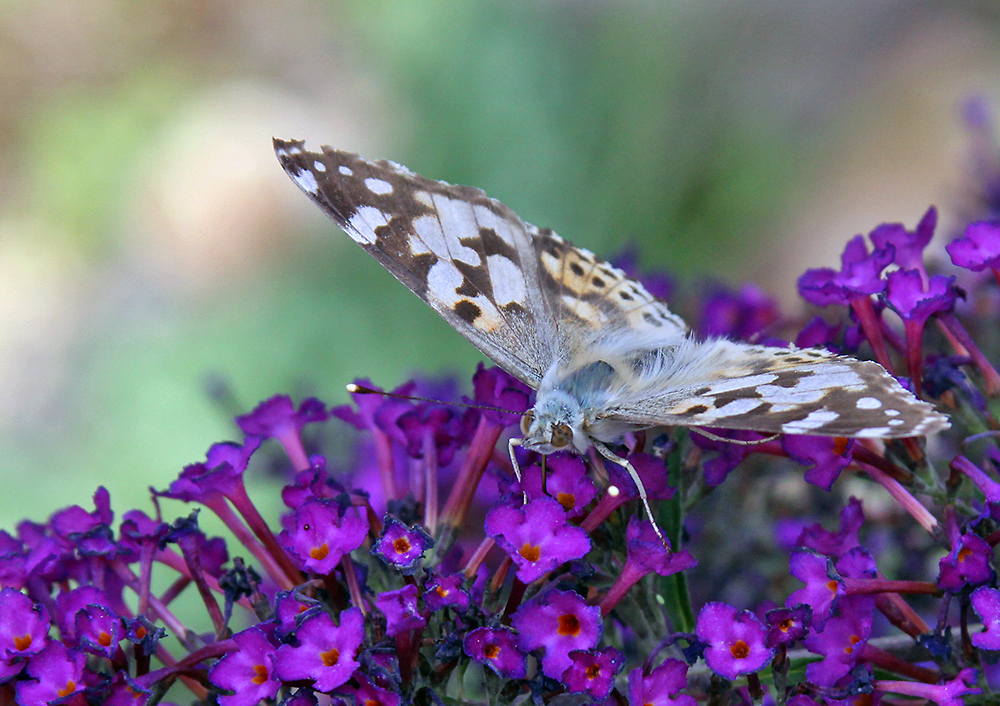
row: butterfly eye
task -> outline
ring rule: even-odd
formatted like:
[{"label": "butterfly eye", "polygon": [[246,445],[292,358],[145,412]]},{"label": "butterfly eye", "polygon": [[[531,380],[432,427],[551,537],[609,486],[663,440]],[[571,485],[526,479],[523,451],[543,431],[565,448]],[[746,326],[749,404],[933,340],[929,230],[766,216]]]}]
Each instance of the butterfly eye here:
[{"label": "butterfly eye", "polygon": [[558,449],[567,446],[573,438],[573,434],[571,428],[565,424],[558,424],[553,428],[551,436],[550,443],[553,447]]},{"label": "butterfly eye", "polygon": [[526,436],[528,435],[530,428],[534,421],[534,412],[530,410],[523,414],[520,423],[521,433]]}]

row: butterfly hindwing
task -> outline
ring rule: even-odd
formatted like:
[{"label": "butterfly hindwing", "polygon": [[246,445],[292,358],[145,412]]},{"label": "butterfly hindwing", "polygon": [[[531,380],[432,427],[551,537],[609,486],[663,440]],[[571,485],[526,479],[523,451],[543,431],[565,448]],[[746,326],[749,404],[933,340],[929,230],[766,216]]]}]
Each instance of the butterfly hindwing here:
[{"label": "butterfly hindwing", "polygon": [[638,423],[750,430],[770,434],[774,433],[861,437],[896,438],[922,435],[948,427],[948,418],[934,410],[933,406],[914,397],[879,365],[814,349],[793,349],[758,346],[719,340],[700,343],[691,354],[711,359],[711,366],[695,366],[690,374],[680,374],[671,379],[670,388],[645,397],[637,393],[631,402],[617,406],[615,415]]}]

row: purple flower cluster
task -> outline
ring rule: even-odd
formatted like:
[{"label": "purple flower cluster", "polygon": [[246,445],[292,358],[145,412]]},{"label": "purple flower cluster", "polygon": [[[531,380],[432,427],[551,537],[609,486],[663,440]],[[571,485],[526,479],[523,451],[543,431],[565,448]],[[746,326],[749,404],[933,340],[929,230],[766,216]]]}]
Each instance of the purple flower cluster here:
[{"label": "purple flower cluster", "polygon": [[[953,429],[930,443],[793,436],[770,438],[751,432],[629,434],[618,449],[639,473],[664,532],[639,515],[636,486],[621,467],[597,456],[519,454],[522,482],[516,484],[504,443],[532,403],[532,391],[499,369],[479,368],[472,380],[474,399],[466,407],[385,396],[366,380],[356,384],[352,405],[330,409],[323,402],[276,396],[236,420],[243,439],[214,445],[166,489],[154,492],[156,512],[126,511],[117,522],[106,489],[95,492],[92,510],[74,506],[0,534],[0,704],[140,704],[161,702],[169,687],[186,702],[250,705],[522,703],[674,704],[772,701],[803,706],[914,698],[949,706],[988,700],[1000,685],[1000,593],[993,549],[1000,540],[999,336],[1000,230],[999,210],[984,209],[943,246],[957,271],[930,259],[938,212],[931,207],[914,228],[885,223],[849,241],[838,268],[809,269],[798,282],[805,301],[833,312],[796,327],[755,284],[732,290],[711,286],[692,309],[703,333],[778,345],[784,340],[873,356],[908,387],[952,415]],[[748,555],[742,584],[721,573],[691,585],[725,548],[710,545],[699,502],[751,462],[764,474],[793,468],[830,503],[850,476],[861,476],[894,505],[845,500],[837,530],[801,517],[774,519],[775,555]],[[277,453],[287,469],[281,518],[264,518],[243,483],[252,457]],[[164,511],[191,502],[220,521],[228,538],[208,537],[200,528],[198,511],[165,521]],[[334,434],[355,441],[354,462],[308,452]],[[452,387],[413,382],[396,389],[395,394],[454,399]],[[734,546],[746,531],[733,511],[728,532]],[[671,279],[654,275],[651,288],[670,289]],[[766,599],[739,587],[755,582]]]}]

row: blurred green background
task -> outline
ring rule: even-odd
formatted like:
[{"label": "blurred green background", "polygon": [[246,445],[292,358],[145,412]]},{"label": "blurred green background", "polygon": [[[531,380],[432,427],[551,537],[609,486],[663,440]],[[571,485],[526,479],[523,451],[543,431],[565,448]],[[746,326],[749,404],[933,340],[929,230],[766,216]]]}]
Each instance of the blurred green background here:
[{"label": "blurred green background", "polygon": [[222,0],[6,0],[0,6],[0,464],[2,527],[88,498],[97,484],[109,486],[116,510],[148,506],[146,486],[162,487],[215,441],[236,436],[229,416],[279,391],[343,402],[343,383],[362,375],[390,387],[416,371],[457,371],[466,379],[478,354],[321,215],[282,173],[270,149],[270,137],[300,138],[398,161],[427,176],[480,186],[532,221],[606,256],[639,244],[645,267],[669,267],[685,284],[709,276],[735,283],[753,279],[784,302],[793,301],[795,276],[806,266],[833,264],[846,238],[889,219],[914,224],[930,202],[940,205],[946,222],[961,202],[966,154],[958,107],[970,93],[1000,94],[1000,12],[995,2],[893,2],[797,0],[746,2],[368,0],[317,3]]}]

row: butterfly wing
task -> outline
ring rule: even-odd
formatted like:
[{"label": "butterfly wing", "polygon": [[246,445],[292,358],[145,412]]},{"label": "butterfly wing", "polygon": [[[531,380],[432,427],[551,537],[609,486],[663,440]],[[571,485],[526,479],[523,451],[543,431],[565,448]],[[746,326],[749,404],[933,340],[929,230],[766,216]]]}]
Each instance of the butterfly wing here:
[{"label": "butterfly wing", "polygon": [[353,239],[494,362],[535,388],[551,361],[555,350],[553,315],[539,290],[536,251],[523,223],[509,208],[485,195],[481,190],[425,179],[390,161],[367,161],[356,155],[323,147],[321,152],[307,152],[302,142],[273,140],[280,164],[297,185]]},{"label": "butterfly wing", "polygon": [[273,140],[280,163],[296,184],[370,254],[493,361],[535,388],[552,363],[599,330],[606,336],[622,329],[683,332],[685,324],[637,283],[586,250],[575,248],[550,230],[524,224],[512,210],[477,189],[423,178],[392,162],[363,160],[360,156],[323,147],[321,152],[306,151],[303,142]]},{"label": "butterfly wing", "polygon": [[688,345],[669,365],[670,370],[653,371],[662,382],[639,384],[609,410],[611,419],[648,426],[665,425],[750,430],[766,433],[805,434],[827,436],[898,438],[926,435],[949,427],[948,418],[907,391],[879,365],[814,349],[792,349],[758,346],[717,339]]}]

